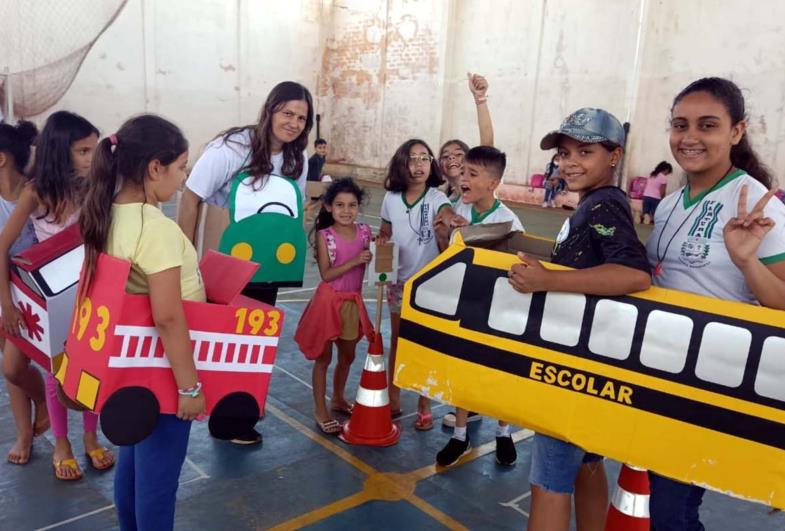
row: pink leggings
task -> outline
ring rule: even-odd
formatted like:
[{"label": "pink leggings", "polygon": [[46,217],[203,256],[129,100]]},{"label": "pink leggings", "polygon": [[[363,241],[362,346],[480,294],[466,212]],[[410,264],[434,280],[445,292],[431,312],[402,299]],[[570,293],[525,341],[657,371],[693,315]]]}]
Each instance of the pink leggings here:
[{"label": "pink leggings", "polygon": [[[53,434],[57,438],[67,438],[68,434],[67,409],[59,401],[57,397],[57,381],[51,373],[47,373],[45,381],[46,387],[46,400]],[[92,412],[86,411],[83,414],[83,428],[85,433],[96,432],[97,426],[98,416]]]}]

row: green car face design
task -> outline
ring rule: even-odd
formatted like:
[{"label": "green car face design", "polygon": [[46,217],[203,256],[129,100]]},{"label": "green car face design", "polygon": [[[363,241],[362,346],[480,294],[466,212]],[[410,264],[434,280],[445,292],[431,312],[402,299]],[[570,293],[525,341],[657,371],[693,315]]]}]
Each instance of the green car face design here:
[{"label": "green car face design", "polygon": [[301,193],[295,181],[275,175],[270,175],[260,183],[252,184],[253,177],[243,172],[234,179],[229,199],[230,223],[220,239],[219,251],[236,257],[256,262],[261,266],[250,282],[279,287],[302,286],[307,246],[303,222],[303,210]]}]

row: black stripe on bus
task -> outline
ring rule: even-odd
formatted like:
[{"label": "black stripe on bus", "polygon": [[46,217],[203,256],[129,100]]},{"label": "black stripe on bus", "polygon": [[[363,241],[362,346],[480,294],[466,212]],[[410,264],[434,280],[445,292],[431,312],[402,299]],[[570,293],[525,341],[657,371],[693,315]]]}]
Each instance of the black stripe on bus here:
[{"label": "black stripe on bus", "polygon": [[[783,328],[702,311],[696,309],[627,296],[607,297],[584,295],[586,302],[578,345],[571,347],[544,340],[540,335],[546,292],[533,293],[527,319],[527,326],[523,334],[516,335],[490,328],[488,321],[495,281],[499,278],[506,278],[507,271],[495,268],[473,264],[474,249],[467,248],[415,280],[413,295],[421,284],[456,263],[463,263],[468,265],[460,291],[460,300],[455,316],[447,316],[418,306],[412,296],[411,304],[419,311],[452,321],[459,321],[461,328],[524,342],[530,344],[697,388],[730,396],[762,405],[782,409],[783,401],[757,394],[753,388],[758,371],[763,341],[769,337],[785,337]],[[705,326],[713,322],[746,329],[751,332],[751,341],[742,382],[738,387],[732,387],[699,379],[695,373],[700,344]],[[693,326],[684,368],[677,374],[646,366],[639,360],[646,321],[654,309],[690,318]],[[594,354],[587,347],[596,305],[601,298],[630,304],[636,307],[638,315],[629,356],[623,360]]]},{"label": "black stripe on bus", "polygon": [[[766,419],[656,390],[629,382],[607,377],[587,371],[579,370],[533,358],[524,354],[515,353],[430,329],[407,319],[401,319],[400,337],[448,356],[538,382],[530,376],[533,362],[541,363],[594,378],[598,381],[609,381],[618,386],[623,385],[632,389],[632,405],[620,404],[625,407],[629,407],[776,448],[785,450],[785,425]],[[569,386],[561,386],[566,390],[586,394],[582,391],[576,391]],[[552,385],[541,381],[542,385]]]}]

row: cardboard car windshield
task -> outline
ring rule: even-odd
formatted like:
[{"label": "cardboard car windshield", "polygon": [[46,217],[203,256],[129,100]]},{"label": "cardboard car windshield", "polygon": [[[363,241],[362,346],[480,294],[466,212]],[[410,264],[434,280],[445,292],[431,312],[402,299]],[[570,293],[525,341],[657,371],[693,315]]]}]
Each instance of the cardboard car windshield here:
[{"label": "cardboard car windshield", "polygon": [[19,309],[24,325],[20,331],[20,336],[5,336],[23,353],[47,370],[51,371],[51,360],[64,350],[80,272],[84,256],[84,249],[77,225],[73,225],[45,241],[34,245],[12,258],[11,291],[15,306]]},{"label": "cardboard car windshield", "polygon": [[[102,430],[113,443],[120,445],[133,444],[142,440],[154,429],[159,413],[176,414],[179,398],[173,373],[153,320],[149,296],[128,294],[125,289],[131,263],[106,255],[100,255],[94,279],[88,292],[80,297],[69,331],[66,352],[54,362],[56,376],[68,398],[100,415]],[[254,426],[263,411],[284,317],[282,310],[239,295],[258,265],[209,250],[199,264],[209,303],[183,301],[199,381],[203,384],[211,433],[218,438],[229,439]]]},{"label": "cardboard car windshield", "polygon": [[605,297],[555,292],[523,294],[512,289],[506,273],[518,259],[512,252],[519,250],[543,257],[543,241],[519,233],[492,241],[492,246],[507,252],[468,246],[460,238],[405,285],[394,383],[442,401],[508,421],[568,441],[590,451],[670,477],[785,509],[785,312],[660,288],[620,297]]}]

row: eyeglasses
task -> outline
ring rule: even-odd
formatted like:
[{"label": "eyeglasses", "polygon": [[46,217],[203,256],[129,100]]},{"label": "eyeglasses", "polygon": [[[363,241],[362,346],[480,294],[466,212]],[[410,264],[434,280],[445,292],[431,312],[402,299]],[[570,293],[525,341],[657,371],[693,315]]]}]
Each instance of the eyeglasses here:
[{"label": "eyeglasses", "polygon": [[434,158],[429,155],[410,155],[408,160],[410,164],[415,164],[419,162],[421,162],[425,164],[429,164],[433,159]]}]

